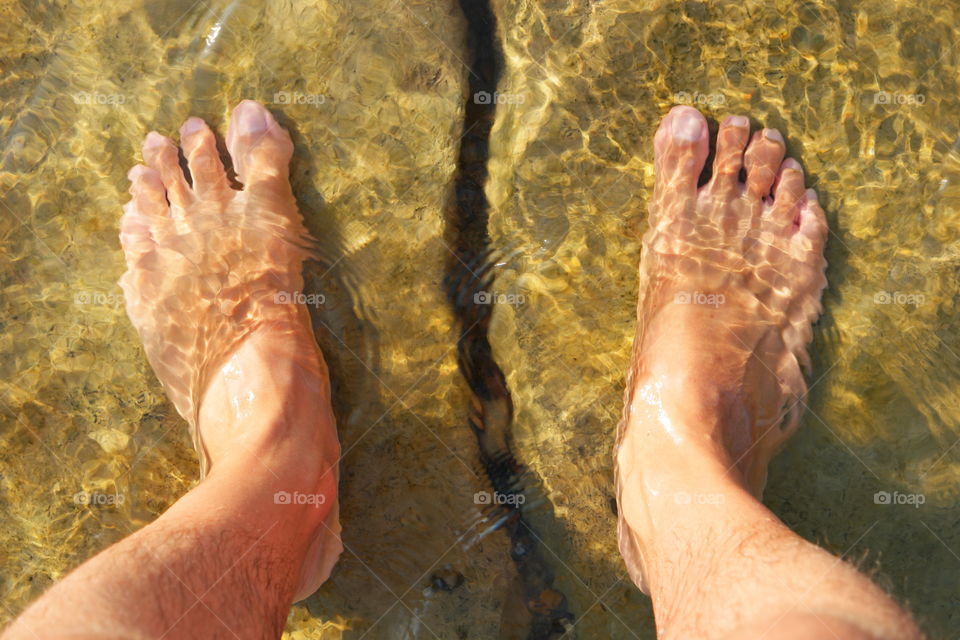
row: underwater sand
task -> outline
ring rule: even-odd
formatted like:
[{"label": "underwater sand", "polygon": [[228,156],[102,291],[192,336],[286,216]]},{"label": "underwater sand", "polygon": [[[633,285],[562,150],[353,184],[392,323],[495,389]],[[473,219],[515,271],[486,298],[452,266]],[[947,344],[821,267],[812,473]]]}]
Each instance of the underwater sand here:
[{"label": "underwater sand", "polygon": [[[131,4],[57,0],[41,6],[0,3],[0,128],[0,283],[0,554],[4,623],[80,562],[158,516],[197,481],[198,466],[186,429],[149,369],[115,283],[124,269],[116,227],[142,137],[152,128],[171,136],[188,115],[201,116],[222,134],[231,108],[244,97],[265,102],[295,139],[292,183],[309,228],[322,242],[324,259],[307,269],[307,290],[326,296],[313,315],[318,337],[331,366],[344,457],[341,490],[345,552],[329,583],[291,612],[285,638],[504,638],[519,634],[516,572],[503,531],[489,531],[473,494],[487,487],[466,421],[469,397],[455,361],[456,329],[441,286],[446,260],[443,211],[453,178],[466,86],[464,23],[456,3],[421,0],[326,2],[149,1]],[[669,106],[686,100],[712,118],[745,112],[756,126],[777,126],[819,193],[831,225],[826,311],[815,333],[809,409],[797,438],[773,464],[765,502],[800,534],[857,563],[911,607],[930,638],[947,638],[959,628],[960,512],[960,336],[955,324],[958,301],[960,166],[957,29],[960,7],[939,0],[920,7],[891,3],[494,1],[506,60],[489,164],[492,244],[517,253],[501,269],[496,289],[517,303],[497,306],[491,338],[514,397],[514,453],[534,474],[547,501],[526,511],[576,620],[571,638],[654,638],[649,600],[630,584],[616,550],[611,450],[633,330],[637,259],[652,182],[652,135]],[[877,504],[877,492],[923,497],[923,504]]]}]

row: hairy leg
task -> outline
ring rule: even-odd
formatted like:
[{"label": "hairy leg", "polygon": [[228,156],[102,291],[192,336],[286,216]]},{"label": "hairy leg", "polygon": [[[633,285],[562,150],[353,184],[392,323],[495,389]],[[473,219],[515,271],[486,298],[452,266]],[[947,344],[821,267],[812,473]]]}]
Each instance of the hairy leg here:
[{"label": "hairy leg", "polygon": [[[326,532],[326,522],[336,498],[336,478],[317,464],[321,449],[316,435],[275,437],[284,432],[321,434],[333,429],[332,413],[322,408],[329,400],[325,379],[314,377],[292,365],[289,374],[262,384],[257,390],[284,389],[275,396],[280,402],[251,415],[249,423],[238,422],[228,425],[244,446],[213,455],[213,466],[205,479],[154,522],[93,557],[45,593],[7,629],[3,639],[68,638],[279,638],[298,585],[302,584],[305,558],[320,533]],[[279,357],[294,363],[295,352],[315,348],[309,344],[298,344],[292,338],[284,351],[276,351],[280,343],[275,336],[255,335],[238,350],[234,363],[242,367],[262,367]],[[276,499],[278,493],[312,499]]]},{"label": "hairy leg", "polygon": [[631,520],[636,512],[655,526],[643,525],[650,532],[644,539],[645,575],[654,607],[659,637],[667,638],[873,639],[899,639],[920,637],[907,614],[869,580],[850,565],[796,535],[785,526],[746,489],[741,474],[731,469],[732,461],[715,450],[680,447],[671,450],[661,447],[655,460],[645,456],[643,470],[621,479],[632,488],[623,507]]},{"label": "hairy leg", "polygon": [[796,429],[807,390],[800,367],[810,365],[805,348],[820,310],[820,294],[825,285],[823,249],[828,227],[813,190],[806,190],[800,163],[784,157],[784,138],[772,128],[750,135],[747,117],[728,117],[720,127],[713,175],[708,185],[696,186],[708,154],[708,127],[702,115],[690,107],[675,107],[664,119],[655,138],[656,182],[641,262],[637,336],[616,452],[620,546],[632,578],[652,596],[660,638],[915,638],[920,636],[907,613],[850,565],[795,535],[759,502],[769,460]]},{"label": "hairy leg", "polygon": [[153,523],[92,558],[43,595],[6,632],[3,638],[278,638],[291,603],[312,593],[328,576],[341,550],[336,491],[340,450],[331,406],[328,371],[314,339],[308,314],[300,301],[303,284],[301,270],[308,239],[287,178],[293,143],[263,106],[244,100],[233,113],[226,141],[243,190],[232,189],[220,160],[212,131],[198,118],[189,118],[179,133],[192,180],[188,182],[180,168],[177,146],[164,136],[150,132],[142,149],[146,163],[130,171],[132,200],[124,207],[120,236],[128,267],[121,281],[129,317],[144,344],[147,357],[171,400],[191,428],[206,478]]}]

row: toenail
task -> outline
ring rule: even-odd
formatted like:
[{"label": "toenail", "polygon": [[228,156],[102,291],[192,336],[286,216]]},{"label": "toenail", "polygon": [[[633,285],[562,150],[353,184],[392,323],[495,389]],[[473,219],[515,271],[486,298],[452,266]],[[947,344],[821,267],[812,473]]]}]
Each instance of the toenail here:
[{"label": "toenail", "polygon": [[702,132],[702,122],[695,111],[685,110],[674,118],[671,127],[671,131],[674,137],[684,140],[691,141],[699,140]]},{"label": "toenail", "polygon": [[148,133],[144,142],[144,148],[154,148],[159,147],[164,145],[165,141],[163,137],[158,132],[152,131]]},{"label": "toenail", "polygon": [[725,125],[741,128],[749,128],[749,119],[745,116],[741,116],[729,116],[726,120]]},{"label": "toenail", "polygon": [[257,134],[267,130],[267,122],[264,112],[259,108],[254,106],[250,106],[243,109],[239,115],[238,127],[241,133]]},{"label": "toenail", "polygon": [[792,158],[788,158],[783,162],[782,167],[784,170],[789,169],[798,171],[802,171],[802,167],[799,162]]},{"label": "toenail", "polygon": [[818,202],[818,197],[816,191],[811,188],[805,191],[805,195],[809,202]]},{"label": "toenail", "polygon": [[765,138],[771,141],[776,142],[782,145],[786,145],[784,139],[782,135],[778,130],[774,129],[764,129],[763,134]]},{"label": "toenail", "polygon": [[190,117],[183,125],[181,129],[181,135],[187,136],[195,133],[203,129],[204,123],[202,119],[195,117]]}]

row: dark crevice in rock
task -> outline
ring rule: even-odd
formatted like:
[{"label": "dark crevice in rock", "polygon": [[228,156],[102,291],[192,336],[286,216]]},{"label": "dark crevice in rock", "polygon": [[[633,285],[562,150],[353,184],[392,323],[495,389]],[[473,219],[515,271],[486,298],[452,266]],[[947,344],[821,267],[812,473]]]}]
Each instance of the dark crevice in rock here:
[{"label": "dark crevice in rock", "polygon": [[444,285],[459,324],[458,365],[472,393],[469,424],[478,441],[480,461],[493,491],[485,514],[510,537],[511,555],[519,575],[516,591],[523,600],[523,611],[507,611],[518,606],[510,601],[505,606],[501,637],[521,637],[523,624],[528,640],[543,640],[563,634],[573,621],[565,596],[553,587],[554,575],[543,555],[540,540],[524,518],[522,508],[528,502],[527,472],[510,450],[513,404],[504,374],[493,357],[488,332],[494,304],[492,293],[495,258],[488,231],[488,204],[483,190],[488,176],[489,141],[496,110],[495,92],[503,66],[503,53],[496,35],[496,22],[489,0],[458,0],[466,18],[470,59],[469,85],[452,202],[447,210],[447,240],[453,254],[449,260]]}]

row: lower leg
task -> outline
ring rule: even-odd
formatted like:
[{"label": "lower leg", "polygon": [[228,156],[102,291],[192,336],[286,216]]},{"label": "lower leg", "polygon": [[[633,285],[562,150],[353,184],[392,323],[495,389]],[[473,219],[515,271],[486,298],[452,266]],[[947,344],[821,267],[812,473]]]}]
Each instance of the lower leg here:
[{"label": "lower leg", "polygon": [[256,465],[241,464],[217,469],[210,477],[170,508],[161,518],[86,562],[37,601],[7,630],[6,638],[54,638],[80,635],[89,638],[261,638],[280,637],[310,535],[303,523],[310,515],[296,512],[287,505],[275,505],[267,487],[275,486],[268,474],[252,472]]},{"label": "lower leg", "polygon": [[801,165],[785,156],[783,136],[769,128],[750,136],[747,117],[728,117],[719,128],[712,179],[702,187],[697,184],[709,151],[708,128],[703,116],[690,107],[675,107],[662,122],[654,140],[656,180],[641,260],[637,339],[616,457],[620,545],[632,578],[651,594],[660,638],[851,638],[855,640],[920,637],[908,614],[850,565],[795,535],[759,502],[769,460],[796,428],[806,389],[801,370],[824,285],[826,220],[813,191],[805,189]]},{"label": "lower leg", "polygon": [[217,376],[206,395],[199,422],[207,434],[212,466],[206,478],[151,524],[95,556],[49,590],[7,629],[3,639],[64,638],[279,638],[294,595],[314,568],[304,561],[340,551],[335,533],[327,530],[336,500],[335,470],[322,460],[335,460],[338,454],[325,373],[313,356],[316,347],[303,336],[263,330],[246,340],[228,366],[253,373],[244,379],[260,402],[240,419],[228,409],[229,377]]},{"label": "lower leg", "polygon": [[[700,450],[689,445],[672,449],[660,445],[655,456],[643,455],[642,471],[621,478],[625,485],[623,509],[632,529],[643,533],[644,573],[653,603],[660,638],[841,638],[854,640],[915,638],[919,636],[908,615],[881,590],[847,563],[801,538],[787,528],[747,490],[729,458],[712,447]],[[635,456],[637,443],[628,437],[620,453],[624,456]]]}]

